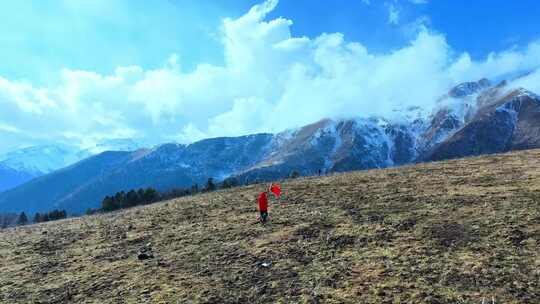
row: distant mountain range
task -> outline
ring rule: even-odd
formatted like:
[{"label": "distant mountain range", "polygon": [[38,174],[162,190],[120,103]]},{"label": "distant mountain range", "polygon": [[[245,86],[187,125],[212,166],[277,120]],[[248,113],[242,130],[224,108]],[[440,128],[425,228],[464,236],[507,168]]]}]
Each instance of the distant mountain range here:
[{"label": "distant mountain range", "polygon": [[143,144],[137,142],[131,139],[115,139],[100,142],[91,147],[83,148],[62,144],[35,146],[12,150],[4,154],[0,154],[0,192],[4,191],[24,183],[34,178],[48,174],[59,169],[64,168],[88,157],[107,151],[133,151],[143,147]]},{"label": "distant mountain range", "polygon": [[8,189],[13,188],[26,182],[37,176],[30,173],[23,171],[16,170],[0,162],[0,192]]},{"label": "distant mountain range", "polygon": [[338,120],[326,119],[304,127],[275,134],[258,134],[240,137],[207,139],[188,145],[166,144],[150,149],[141,149],[129,152],[106,152],[87,158],[68,167],[34,179],[13,189],[0,193],[0,211],[23,211],[31,212],[62,208],[74,213],[80,213],[89,208],[97,207],[104,196],[118,191],[149,186],[164,190],[204,183],[209,176],[219,180],[229,176],[235,176],[242,182],[251,182],[257,180],[271,180],[286,177],[294,170],[303,175],[317,174],[319,170],[326,172],[335,172],[395,166],[416,162],[437,160],[520,149],[540,147],[540,97],[523,89],[510,89],[505,82],[494,85],[485,79],[479,81],[460,84],[439,99],[436,110],[426,115],[418,109],[407,109],[399,113],[400,118],[391,120],[378,117]]}]

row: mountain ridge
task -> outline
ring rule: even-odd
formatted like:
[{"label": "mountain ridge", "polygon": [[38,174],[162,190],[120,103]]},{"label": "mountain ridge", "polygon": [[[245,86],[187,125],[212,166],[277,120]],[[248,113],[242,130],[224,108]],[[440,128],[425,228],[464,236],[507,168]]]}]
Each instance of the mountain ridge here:
[{"label": "mountain ridge", "polygon": [[[92,176],[83,175],[86,179],[78,179],[80,184],[65,188],[54,196],[37,195],[55,187],[48,178],[10,190],[0,194],[0,211],[36,211],[59,207],[78,213],[97,207],[103,197],[119,191],[147,187],[168,190],[175,187],[189,187],[193,184],[203,184],[210,177],[220,180],[233,175],[242,183],[248,183],[281,179],[296,171],[303,175],[315,175],[319,172],[339,172],[396,166],[418,162],[470,156],[486,153],[496,153],[520,149],[540,147],[540,115],[540,98],[535,94],[522,89],[509,89],[506,83],[492,85],[486,80],[481,80],[476,84],[469,83],[457,86],[439,100],[437,109],[426,118],[412,109],[403,115],[406,119],[392,120],[376,117],[337,120],[327,119],[299,128],[275,134],[264,133],[237,137],[223,137],[204,140],[187,145],[177,144],[164,144],[151,149],[129,152],[129,160],[108,171],[97,172]],[[60,182],[82,170],[78,163],[66,169],[53,173],[53,180]],[[32,209],[21,206],[18,202],[27,201],[28,196],[32,197]]]},{"label": "mountain ridge", "polygon": [[0,155],[0,192],[8,190],[38,177],[48,174],[76,163],[89,157],[107,151],[133,151],[143,148],[144,144],[138,142],[132,139],[113,139],[99,142],[92,146],[84,148],[62,144],[54,144],[33,146],[11,150]]}]

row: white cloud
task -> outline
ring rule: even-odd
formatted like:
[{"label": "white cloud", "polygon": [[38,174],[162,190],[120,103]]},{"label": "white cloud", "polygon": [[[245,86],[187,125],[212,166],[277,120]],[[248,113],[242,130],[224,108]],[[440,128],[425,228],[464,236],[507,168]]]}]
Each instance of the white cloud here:
[{"label": "white cloud", "polygon": [[411,3],[416,4],[427,4],[428,2],[428,0],[409,0]]},{"label": "white cloud", "polygon": [[540,94],[540,70],[537,70],[523,77],[520,77],[514,81],[510,82],[510,87],[520,87],[525,88],[529,90],[538,94]]},{"label": "white cloud", "polygon": [[15,127],[11,125],[0,122],[0,132],[13,133],[19,133],[20,131]]},{"label": "white cloud", "polygon": [[394,25],[400,24],[399,23],[399,17],[400,13],[397,7],[392,3],[391,2],[388,6],[388,23]]},{"label": "white cloud", "polygon": [[478,62],[474,62],[467,53],[461,54],[448,71],[454,78],[461,77],[469,79],[477,79],[483,77],[489,77],[494,78],[518,72],[526,72],[540,68],[540,41],[529,44],[524,50],[511,49],[499,53],[491,52],[484,61]]},{"label": "white cloud", "polygon": [[[110,76],[88,71],[65,69],[60,72],[61,84],[55,87],[38,87],[0,77],[0,140],[15,145],[14,132],[21,142],[65,141],[87,144],[100,139],[124,137],[144,137],[159,142],[172,140],[186,142],[214,136],[230,136],[259,132],[273,132],[310,123],[326,117],[386,115],[394,108],[413,105],[430,108],[437,98],[458,82],[476,80],[483,77],[494,78],[518,71],[538,69],[540,62],[540,43],[533,43],[523,50],[514,49],[492,54],[483,61],[475,61],[467,54],[455,54],[443,35],[430,32],[423,21],[419,23],[409,44],[391,53],[383,54],[370,53],[361,43],[346,41],[341,33],[323,34],[314,38],[291,36],[292,21],[282,18],[265,21],[266,15],[277,5],[277,1],[268,1],[251,9],[247,14],[237,19],[225,19],[221,30],[225,59],[225,65],[200,64],[194,71],[184,72],[175,55],[164,59],[164,67],[148,70],[138,66],[119,67]],[[538,90],[538,79],[531,76],[522,81],[522,85]]]}]

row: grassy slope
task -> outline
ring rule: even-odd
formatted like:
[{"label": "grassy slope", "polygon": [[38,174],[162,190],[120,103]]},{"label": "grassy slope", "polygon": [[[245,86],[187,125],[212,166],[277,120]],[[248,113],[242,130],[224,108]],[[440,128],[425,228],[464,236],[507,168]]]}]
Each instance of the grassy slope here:
[{"label": "grassy slope", "polygon": [[[284,207],[270,206],[271,223],[264,227],[256,223],[256,206],[254,199],[260,185],[185,198],[114,214],[87,217],[0,231],[0,303],[28,302],[161,303],[191,302],[212,303],[295,302],[318,303],[481,303],[483,298],[502,303],[540,303],[540,149],[509,154],[382,170],[378,170],[285,182],[283,186],[288,195]],[[136,260],[137,250],[151,241],[155,258],[145,261]],[[261,267],[260,262],[271,262],[270,268]]]}]

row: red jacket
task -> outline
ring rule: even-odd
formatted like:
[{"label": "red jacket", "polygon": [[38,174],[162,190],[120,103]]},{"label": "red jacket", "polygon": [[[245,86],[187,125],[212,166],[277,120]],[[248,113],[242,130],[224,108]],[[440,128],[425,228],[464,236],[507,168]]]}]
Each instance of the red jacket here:
[{"label": "red jacket", "polygon": [[265,192],[261,192],[259,195],[258,199],[259,211],[263,212],[268,210],[268,204],[267,193]]}]

